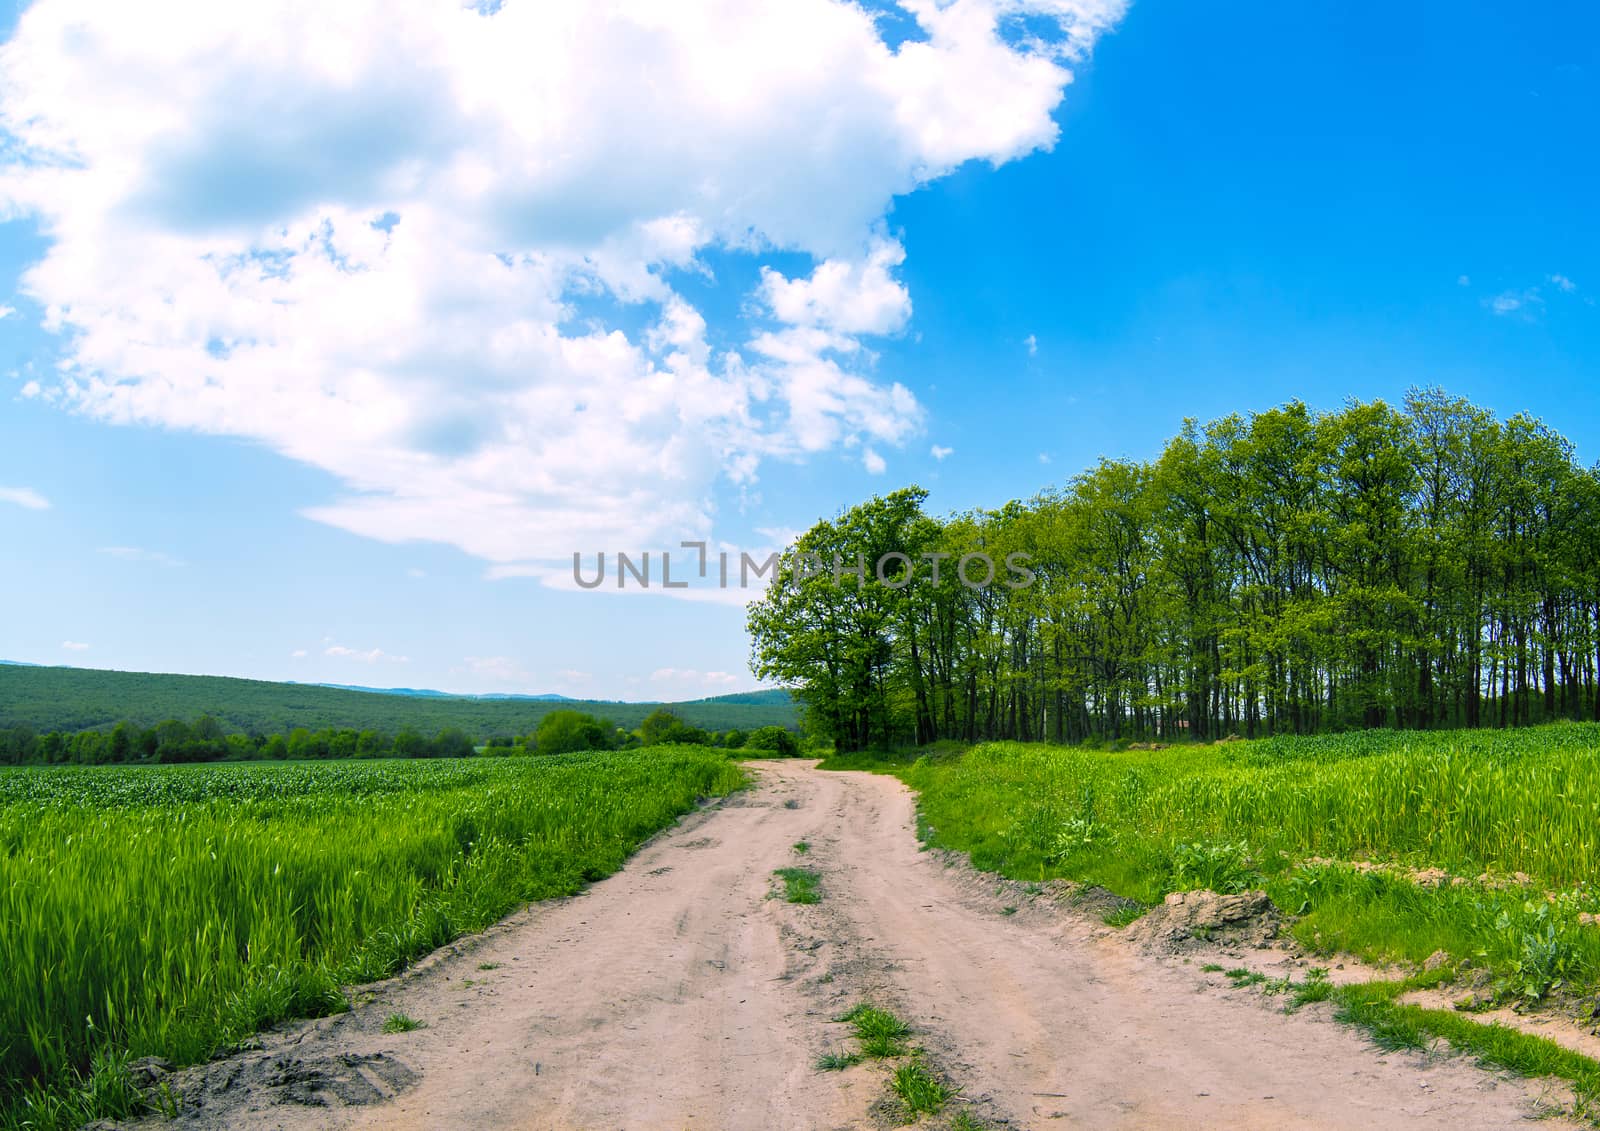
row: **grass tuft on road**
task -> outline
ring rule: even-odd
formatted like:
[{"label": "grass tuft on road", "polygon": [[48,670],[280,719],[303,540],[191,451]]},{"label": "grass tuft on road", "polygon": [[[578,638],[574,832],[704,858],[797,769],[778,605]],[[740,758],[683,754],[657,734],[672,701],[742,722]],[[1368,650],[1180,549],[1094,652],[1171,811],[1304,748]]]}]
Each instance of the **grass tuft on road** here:
[{"label": "grass tuft on road", "polygon": [[776,869],[773,874],[784,884],[783,899],[790,904],[814,904],[820,902],[821,894],[819,889],[820,873],[813,869],[794,867]]}]

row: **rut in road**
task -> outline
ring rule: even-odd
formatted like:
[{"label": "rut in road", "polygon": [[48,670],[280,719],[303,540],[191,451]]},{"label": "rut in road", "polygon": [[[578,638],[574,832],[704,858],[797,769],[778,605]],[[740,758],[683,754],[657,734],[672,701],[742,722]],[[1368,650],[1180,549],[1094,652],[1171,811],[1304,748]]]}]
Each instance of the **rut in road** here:
[{"label": "rut in road", "polygon": [[[819,771],[804,763],[755,763],[757,787],[688,818],[644,847],[622,871],[575,898],[531,906],[485,934],[453,945],[399,978],[381,984],[353,1012],[264,1037],[263,1049],[189,1071],[178,1082],[186,1104],[178,1125],[193,1128],[727,1128],[733,1131],[889,1126],[893,1121],[881,1063],[822,1073],[813,1066],[820,1053],[848,1046],[846,1029],[832,1018],[865,996],[910,1020],[930,1062],[964,1089],[954,1105],[990,1127],[1483,1128],[1508,1126],[1541,1115],[1541,1085],[1476,1069],[1459,1058],[1383,1053],[1313,1008],[1288,1016],[1247,993],[1204,988],[1196,968],[1141,954],[1093,920],[1049,904],[1004,916],[994,880],[916,842],[914,797],[892,777]],[[769,898],[775,869],[794,864],[796,841],[809,842],[805,863],[821,872],[822,902],[800,906]],[[383,1020],[397,1011],[426,1024],[413,1032],[384,1034]]]}]

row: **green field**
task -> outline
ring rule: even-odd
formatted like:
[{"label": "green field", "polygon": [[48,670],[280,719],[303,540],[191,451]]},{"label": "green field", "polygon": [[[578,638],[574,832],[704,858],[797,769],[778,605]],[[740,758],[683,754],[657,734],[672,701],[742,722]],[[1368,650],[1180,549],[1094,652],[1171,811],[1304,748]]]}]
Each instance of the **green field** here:
[{"label": "green field", "polygon": [[1121,752],[1001,742],[888,762],[861,756],[837,756],[831,765],[885,765],[919,792],[924,835],[935,844],[970,853],[975,866],[1031,881],[1060,877],[1096,884],[1145,904],[1173,890],[1264,888],[1281,909],[1300,916],[1291,929],[1299,940],[1324,954],[1343,950],[1372,959],[1419,963],[1438,950],[1493,971],[1503,998],[1536,1001],[1560,990],[1591,989],[1600,983],[1600,929],[1579,920],[1600,910],[1600,725],[1562,724],[1507,732],[1372,732]]},{"label": "green field", "polygon": [[339,1011],[347,1006],[341,986],[382,977],[452,938],[488,925],[522,902],[566,894],[615,870],[640,842],[707,796],[725,794],[743,783],[740,767],[718,752],[692,747],[659,747],[633,751],[493,760],[4,770],[0,780],[0,1125],[62,1127],[128,1111],[134,1097],[120,1086],[119,1064],[129,1056],[160,1055],[180,1063],[201,1060],[277,1019]]},{"label": "green field", "polygon": [[[447,727],[459,728],[481,741],[493,735],[519,735],[534,731],[539,719],[553,710],[570,708],[592,713],[631,730],[661,704],[566,700],[528,700],[393,694],[233,678],[0,664],[0,728],[25,727],[37,733],[107,728],[122,720],[145,728],[171,718],[186,720],[209,714],[226,732],[281,734],[302,727],[315,731],[327,727],[397,731],[408,726],[430,735]],[[712,731],[753,730],[765,725],[796,726],[797,713],[787,691],[772,689],[673,704],[674,710],[690,724]]]}]

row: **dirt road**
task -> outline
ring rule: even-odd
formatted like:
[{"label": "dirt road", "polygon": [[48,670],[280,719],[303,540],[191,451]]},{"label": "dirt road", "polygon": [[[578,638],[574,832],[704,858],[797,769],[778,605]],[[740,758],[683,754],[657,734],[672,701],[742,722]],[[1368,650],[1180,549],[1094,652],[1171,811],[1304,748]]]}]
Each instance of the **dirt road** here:
[{"label": "dirt road", "polygon": [[[912,795],[889,777],[819,772],[802,763],[760,763],[758,788],[692,817],[650,843],[620,873],[573,899],[534,906],[387,984],[351,1013],[266,1038],[264,1049],[205,1067],[183,1083],[188,1107],[179,1125],[209,1128],[731,1129],[735,1131],[890,1126],[882,1064],[824,1073],[812,1065],[821,1052],[849,1047],[847,1028],[829,1019],[866,997],[910,1020],[931,1064],[964,1090],[936,1127],[963,1109],[986,1126],[1130,1128],[1493,1128],[1537,1117],[1542,1086],[1491,1074],[1457,1058],[1381,1053],[1315,1005],[1290,1016],[1273,1000],[1202,974],[1197,964],[1145,955],[1095,920],[1044,900],[1031,902],[916,842]],[[795,842],[810,844],[804,863],[822,873],[822,902],[796,906],[770,897],[773,870],[796,863]],[[426,1024],[413,1032],[383,1033],[383,1021],[397,1011]]]}]

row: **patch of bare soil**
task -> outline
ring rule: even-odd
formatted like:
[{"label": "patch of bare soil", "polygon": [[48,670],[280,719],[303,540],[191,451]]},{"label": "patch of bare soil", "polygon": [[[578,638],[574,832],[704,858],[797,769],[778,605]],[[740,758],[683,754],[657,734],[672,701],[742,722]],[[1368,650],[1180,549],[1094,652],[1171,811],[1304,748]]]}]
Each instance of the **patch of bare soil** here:
[{"label": "patch of bare soil", "polygon": [[[490,931],[448,948],[403,977],[367,989],[351,1013],[264,1035],[259,1049],[169,1077],[181,1100],[179,1131],[245,1128],[807,1129],[889,1127],[903,1118],[886,1087],[891,1065],[870,1062],[833,1073],[816,1069],[817,1056],[854,1047],[837,1015],[866,998],[909,1020],[928,1067],[962,1090],[943,1115],[920,1126],[941,1128],[962,1111],[990,1128],[1476,1128],[1509,1126],[1542,1114],[1543,1086],[1479,1069],[1454,1056],[1379,1053],[1356,1032],[1331,1023],[1323,1006],[1286,1014],[1259,996],[1206,980],[1196,958],[1172,958],[1196,941],[1286,962],[1298,961],[1249,942],[1273,920],[1252,895],[1185,898],[1145,916],[1154,945],[1137,946],[1101,922],[1108,894],[1064,884],[1020,885],[975,872],[961,859],[917,844],[912,794],[887,776],[820,772],[804,762],[759,763],[760,788],[690,817],[643,848],[622,871],[576,898],[531,906]],[[821,903],[795,906],[770,897],[773,870],[800,862],[820,872]],[[398,1011],[426,1025],[412,1032],[384,1033],[383,1020]]]},{"label": "patch of bare soil", "polygon": [[1130,937],[1166,953],[1186,953],[1209,946],[1242,946],[1265,947],[1277,937],[1280,915],[1265,893],[1258,891],[1225,894],[1202,890],[1169,893],[1163,902],[1134,923],[1128,932]]}]

